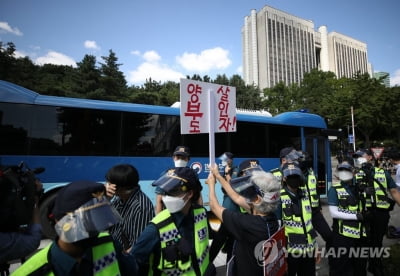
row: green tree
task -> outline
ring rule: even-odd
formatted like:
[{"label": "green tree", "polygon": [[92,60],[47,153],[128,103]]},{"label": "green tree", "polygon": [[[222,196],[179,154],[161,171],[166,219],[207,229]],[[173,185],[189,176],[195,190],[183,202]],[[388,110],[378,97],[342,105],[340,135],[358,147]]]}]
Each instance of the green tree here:
[{"label": "green tree", "polygon": [[356,143],[357,141],[357,137],[361,139],[358,140],[360,146],[367,147],[371,147],[371,135],[378,129],[380,125],[384,124],[386,115],[383,111],[385,100],[385,87],[376,79],[370,77],[366,72],[365,74],[357,73],[352,79],[348,79],[347,87],[349,94],[349,99],[351,99],[351,106],[353,106],[356,131]]},{"label": "green tree", "polygon": [[280,82],[271,88],[265,88],[263,92],[264,98],[262,103],[265,110],[269,111],[273,115],[275,115],[283,112],[295,110],[297,108],[296,99],[296,90],[294,86],[290,88],[286,86],[283,82]]},{"label": "green tree", "polygon": [[97,99],[106,98],[105,95],[102,95],[105,91],[101,86],[100,82],[101,78],[100,70],[96,66],[96,57],[92,55],[85,55],[81,62],[78,61],[74,76],[75,88],[73,92],[70,96],[89,98],[93,99]]},{"label": "green tree", "polygon": [[42,94],[48,95],[61,96],[65,96],[70,93],[72,93],[75,86],[73,83],[73,79],[74,69],[72,66],[60,65],[49,64],[45,64],[38,67],[37,78],[37,83],[35,91]]},{"label": "green tree", "polygon": [[314,69],[309,72],[304,74],[303,80],[301,82],[299,86],[299,91],[293,96],[298,95],[294,99],[297,106],[308,110],[311,112],[319,114],[326,114],[326,109],[329,105],[330,98],[335,94],[336,90],[336,84],[337,80],[335,74],[332,72],[326,72]]},{"label": "green tree", "polygon": [[102,88],[104,89],[106,98],[104,99],[118,101],[127,100],[127,83],[123,74],[119,69],[122,64],[117,63],[118,59],[113,51],[109,49],[109,55],[100,57],[103,59],[104,63],[100,63],[100,70],[102,78],[101,77]]},{"label": "green tree", "polygon": [[17,71],[19,70],[15,70],[15,59],[14,55],[16,50],[14,43],[10,42],[6,43],[4,46],[2,41],[0,41],[0,79],[5,80],[12,82],[14,82],[12,75],[13,77],[14,73],[13,71]]}]

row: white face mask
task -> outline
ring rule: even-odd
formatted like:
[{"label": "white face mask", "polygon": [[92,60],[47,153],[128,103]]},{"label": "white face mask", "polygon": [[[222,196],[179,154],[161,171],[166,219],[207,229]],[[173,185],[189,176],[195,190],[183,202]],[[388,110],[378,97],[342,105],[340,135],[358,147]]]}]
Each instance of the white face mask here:
[{"label": "white face mask", "polygon": [[367,162],[367,159],[363,157],[359,157],[358,159],[357,157],[357,162],[360,166],[361,165]]},{"label": "white face mask", "polygon": [[174,197],[166,195],[165,195],[161,197],[164,204],[169,211],[171,213],[175,213],[181,211],[184,207],[189,199],[185,201],[183,199],[185,195],[181,197]]},{"label": "white face mask", "polygon": [[186,167],[188,162],[184,160],[180,159],[174,161],[175,167]]},{"label": "white face mask", "polygon": [[227,166],[228,162],[227,164],[227,161],[222,161],[221,164],[223,167]]},{"label": "white face mask", "polygon": [[342,170],[338,172],[338,176],[341,181],[348,181],[352,179],[353,177],[353,173],[349,171],[343,170]]}]

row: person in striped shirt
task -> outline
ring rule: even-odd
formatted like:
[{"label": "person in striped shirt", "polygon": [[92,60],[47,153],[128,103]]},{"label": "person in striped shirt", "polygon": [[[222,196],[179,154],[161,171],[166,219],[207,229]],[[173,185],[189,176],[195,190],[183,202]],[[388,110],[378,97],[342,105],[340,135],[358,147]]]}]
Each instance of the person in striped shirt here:
[{"label": "person in striped shirt", "polygon": [[145,193],[141,191],[139,184],[139,175],[136,168],[129,164],[118,164],[109,169],[106,175],[106,186],[107,196],[111,197],[112,204],[120,214],[123,219],[118,223],[109,229],[110,233],[113,238],[120,243],[124,250],[127,250],[131,248],[142,231],[155,215],[153,203],[151,201]]}]

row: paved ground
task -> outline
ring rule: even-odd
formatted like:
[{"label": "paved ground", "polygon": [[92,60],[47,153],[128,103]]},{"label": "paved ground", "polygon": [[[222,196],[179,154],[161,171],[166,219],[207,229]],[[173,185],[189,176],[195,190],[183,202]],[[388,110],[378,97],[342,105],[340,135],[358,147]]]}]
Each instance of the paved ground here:
[{"label": "paved ground", "polygon": [[[217,276],[221,276],[225,275],[225,271],[226,269],[225,265],[226,259],[226,254],[220,253],[217,257],[214,263],[217,267]],[[395,226],[400,227],[400,207],[396,205],[394,209],[391,213],[391,218],[389,224]],[[328,263],[326,259],[322,258],[320,263],[317,266],[317,276],[328,276]],[[323,203],[322,209],[325,217],[329,224],[331,224],[332,220],[329,214],[327,205],[325,199],[321,202]],[[386,247],[396,243],[400,243],[400,239],[388,239],[384,237],[383,245]],[[40,247],[41,249],[51,241],[47,240],[42,240]],[[320,247],[323,247],[325,243],[319,236],[317,239]],[[11,271],[15,270],[20,264],[16,263],[11,265]],[[367,275],[372,275],[371,273]]]}]

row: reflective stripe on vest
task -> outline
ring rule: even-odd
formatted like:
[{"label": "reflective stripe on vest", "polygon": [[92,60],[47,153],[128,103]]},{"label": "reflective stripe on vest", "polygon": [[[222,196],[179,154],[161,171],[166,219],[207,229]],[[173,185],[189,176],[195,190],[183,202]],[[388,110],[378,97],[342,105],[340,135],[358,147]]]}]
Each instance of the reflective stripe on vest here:
[{"label": "reflective stripe on vest", "polygon": [[282,181],[283,176],[282,173],[279,168],[277,168],[270,171],[276,178],[277,178],[279,182],[283,182]]},{"label": "reflective stripe on vest", "polygon": [[[93,247],[92,251],[93,267],[93,275],[99,275],[103,276],[112,275],[119,275],[119,269],[118,262],[113,242],[112,241],[104,243],[97,246]],[[104,233],[100,233],[99,237],[104,237],[110,234]]]},{"label": "reflective stripe on vest", "polygon": [[285,189],[281,189],[282,215],[283,224],[285,228],[285,235],[287,239],[287,249],[289,253],[302,253],[309,252],[315,249],[316,245],[315,234],[312,224],[312,211],[309,198],[307,192],[302,188],[304,196],[299,200],[301,204],[301,210],[301,216],[296,216],[295,214],[288,212],[285,214],[285,209],[293,210],[292,206],[295,205],[292,201],[288,193]]},{"label": "reflective stripe on vest", "polygon": [[[163,275],[196,275],[192,263],[191,256],[187,262],[183,262],[179,260],[176,262],[170,262],[165,259],[163,255],[164,253],[164,249],[172,242],[176,242],[182,237],[172,219],[170,223],[159,229],[161,248],[161,254],[160,259],[158,262],[157,269],[163,272]],[[196,259],[202,276],[204,274],[209,264],[209,245],[207,215],[205,208],[193,208],[194,222],[194,247],[196,255]],[[168,219],[171,215],[168,209],[163,209],[152,221],[155,225]],[[156,261],[153,255],[150,260]],[[153,266],[151,263],[150,267],[152,270]],[[151,270],[150,274],[154,272]]]},{"label": "reflective stripe on vest", "polygon": [[314,207],[319,207],[319,197],[317,191],[317,181],[314,173],[312,169],[309,169],[308,172],[307,181],[307,185],[310,197],[311,203],[311,207],[316,208]]},{"label": "reflective stripe on vest", "polygon": [[[379,184],[375,181],[374,182],[374,186],[375,192],[373,198],[376,208],[383,209],[387,209],[391,206],[390,205],[385,199],[386,198],[385,193],[381,188]],[[380,182],[384,189],[387,189],[387,181],[386,177],[385,172],[383,169],[375,167],[374,170],[374,180],[376,180]],[[365,175],[364,171],[360,170],[356,175],[356,180],[359,181],[365,179],[366,175]],[[364,195],[366,200],[366,207],[371,209],[372,205],[371,198]],[[369,184],[367,183],[363,183],[367,185]]]},{"label": "reflective stripe on vest", "polygon": [[[362,236],[366,236],[365,228],[362,226],[361,222],[354,220],[347,220],[337,219],[338,222],[339,232],[341,235],[352,238],[361,238],[361,230],[362,232]],[[335,189],[338,197],[338,211],[343,213],[350,214],[357,214],[362,208],[360,201],[355,205],[342,206],[342,202],[346,201],[351,196],[343,186],[339,182],[332,185]]]},{"label": "reflective stripe on vest", "polygon": [[[120,275],[118,263],[116,256],[115,249],[112,241],[110,241],[97,245],[92,248],[93,271],[93,275],[107,276],[108,275]],[[30,258],[16,270],[14,272],[12,275],[27,275],[38,270],[40,268],[48,263],[49,263],[48,257],[48,253],[53,243],[52,243],[47,246],[38,252]],[[105,237],[110,235],[106,233],[101,233],[98,237]],[[46,275],[54,275],[53,271],[49,271]]]}]

